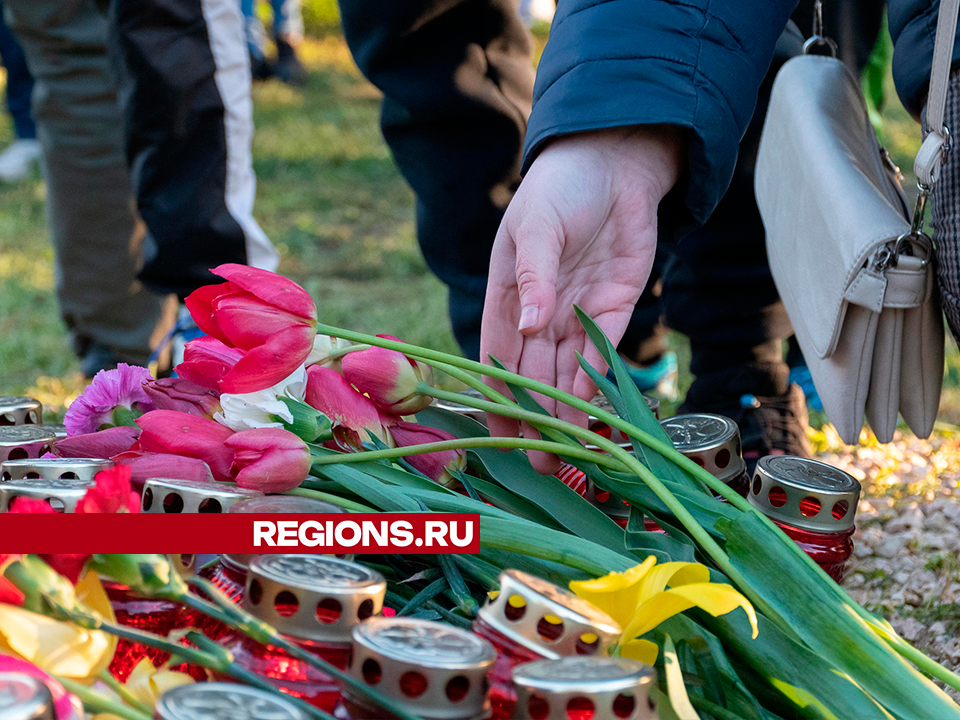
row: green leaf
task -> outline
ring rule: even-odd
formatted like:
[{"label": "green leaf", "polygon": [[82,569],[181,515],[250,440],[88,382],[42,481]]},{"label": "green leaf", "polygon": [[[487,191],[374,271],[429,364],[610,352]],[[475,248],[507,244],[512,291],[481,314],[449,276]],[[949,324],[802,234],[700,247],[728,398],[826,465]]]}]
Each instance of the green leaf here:
[{"label": "green leaf", "polygon": [[420,509],[417,502],[396,488],[386,484],[348,464],[329,465],[317,466],[314,471],[333,481],[384,511],[393,512],[418,512]]},{"label": "green leaf", "polygon": [[636,555],[652,554],[657,557],[657,563],[673,561],[696,562],[694,544],[680,541],[661,533],[646,531],[644,521],[643,514],[636,506],[632,506],[625,533],[626,545],[629,550],[642,551]]},{"label": "green leaf", "polygon": [[278,399],[286,405],[293,417],[293,421],[289,422],[278,416],[272,416],[274,420],[283,424],[284,428],[293,433],[308,443],[322,443],[332,437],[332,428],[331,421],[322,413],[306,403],[287,396],[279,396]]}]

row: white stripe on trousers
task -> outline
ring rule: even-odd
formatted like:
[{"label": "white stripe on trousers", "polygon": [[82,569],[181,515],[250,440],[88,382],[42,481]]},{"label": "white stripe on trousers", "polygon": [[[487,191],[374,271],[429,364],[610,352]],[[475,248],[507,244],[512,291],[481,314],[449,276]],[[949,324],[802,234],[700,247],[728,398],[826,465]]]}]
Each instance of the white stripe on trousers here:
[{"label": "white stripe on trousers", "polygon": [[204,19],[207,25],[211,52],[216,66],[215,79],[224,109],[224,120],[227,156],[225,202],[228,211],[241,226],[246,242],[247,265],[274,271],[279,264],[279,254],[252,215],[256,188],[256,178],[253,170],[251,145],[253,134],[250,63],[244,32],[244,23],[238,0],[200,0]]}]

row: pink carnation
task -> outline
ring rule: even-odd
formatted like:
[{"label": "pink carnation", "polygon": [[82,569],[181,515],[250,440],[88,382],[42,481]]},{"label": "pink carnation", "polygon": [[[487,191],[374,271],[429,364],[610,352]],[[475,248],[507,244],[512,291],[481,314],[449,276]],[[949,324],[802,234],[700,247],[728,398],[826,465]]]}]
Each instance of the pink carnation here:
[{"label": "pink carnation", "polygon": [[138,410],[145,413],[156,408],[142,387],[143,382],[152,378],[147,368],[120,363],[117,368],[98,372],[91,383],[85,390],[69,407],[63,420],[69,436],[96,432],[104,424],[111,424],[113,410],[118,407]]}]

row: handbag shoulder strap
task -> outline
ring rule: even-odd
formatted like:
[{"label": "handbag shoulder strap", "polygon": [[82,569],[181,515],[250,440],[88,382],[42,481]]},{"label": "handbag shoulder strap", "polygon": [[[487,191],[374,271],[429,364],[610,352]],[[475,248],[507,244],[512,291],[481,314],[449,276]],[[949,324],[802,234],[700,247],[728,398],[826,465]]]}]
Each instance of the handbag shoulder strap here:
[{"label": "handbag shoulder strap", "polygon": [[922,144],[915,161],[914,170],[919,182],[929,188],[936,182],[942,164],[950,147],[950,131],[944,124],[944,118],[949,79],[952,62],[960,0],[940,0],[935,39],[926,117],[929,132]]}]

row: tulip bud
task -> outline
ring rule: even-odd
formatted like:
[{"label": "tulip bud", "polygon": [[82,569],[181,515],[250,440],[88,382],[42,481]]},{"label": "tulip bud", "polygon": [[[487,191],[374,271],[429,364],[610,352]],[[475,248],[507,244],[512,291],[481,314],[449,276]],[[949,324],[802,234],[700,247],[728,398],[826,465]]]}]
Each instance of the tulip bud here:
[{"label": "tulip bud", "polygon": [[[400,352],[377,347],[371,347],[365,350],[347,354],[341,361],[343,375],[358,389],[369,396],[377,406],[387,413],[397,416],[410,415],[424,409],[431,404],[432,398],[417,391],[420,382],[433,383],[432,368],[407,357]],[[384,339],[398,340],[392,336],[380,335]]]},{"label": "tulip bud", "polygon": [[202,460],[209,466],[215,479],[221,481],[233,480],[229,470],[234,459],[232,451],[224,442],[234,434],[232,430],[211,420],[191,414],[168,410],[155,410],[138,418],[137,423],[142,432],[134,450],[175,455]]},{"label": "tulip bud", "polygon": [[188,588],[184,580],[172,566],[166,556],[155,554],[98,554],[92,556],[88,566],[92,570],[107,576],[128,587],[137,594],[150,598],[157,597],[177,599],[187,594]]},{"label": "tulip bud", "polygon": [[231,472],[235,477],[237,485],[246,489],[254,489],[267,493],[283,492],[297,487],[307,478],[312,462],[312,457],[305,442],[289,431],[277,428],[260,428],[236,433],[226,440],[225,444],[235,453]]},{"label": "tulip bud", "polygon": [[188,480],[199,482],[214,482],[214,477],[207,463],[199,459],[161,453],[136,451],[129,451],[110,457],[116,464],[128,466],[131,471],[131,485],[140,489],[148,478],[162,478]]},{"label": "tulip bud", "polygon": [[333,435],[339,447],[345,450],[353,449],[362,450],[364,443],[368,443],[372,435],[389,447],[393,447],[393,441],[386,427],[393,420],[384,416],[369,398],[361,394],[342,376],[333,370],[315,365],[308,369],[308,379],[306,395],[306,402],[329,418],[333,426]]},{"label": "tulip bud", "polygon": [[244,355],[243,351],[228,346],[216,338],[208,336],[202,336],[186,343],[184,350],[184,360],[174,368],[179,378],[186,379],[205,387],[219,390],[220,383]]},{"label": "tulip bud", "polygon": [[[442,451],[408,456],[403,458],[414,468],[439,484],[448,488],[458,482],[454,473],[466,470],[466,453],[462,448]],[[390,431],[398,447],[402,447],[454,440],[455,436],[445,431],[435,428],[405,421],[399,421],[391,427]]]},{"label": "tulip bud", "polygon": [[137,440],[140,434],[139,428],[120,426],[96,432],[73,436],[56,441],[54,448],[57,456],[65,458],[94,458],[107,459],[129,450]]},{"label": "tulip bud", "polygon": [[354,344],[349,341],[326,335],[317,335],[314,341],[312,349],[305,362],[306,367],[317,365],[330,368],[338,372],[341,372],[341,357],[337,354]]},{"label": "tulip bud", "polygon": [[165,410],[171,410],[193,414],[212,419],[214,414],[221,410],[218,391],[210,389],[190,380],[180,377],[172,378],[150,379],[143,382],[143,389],[153,402],[156,409]]}]

